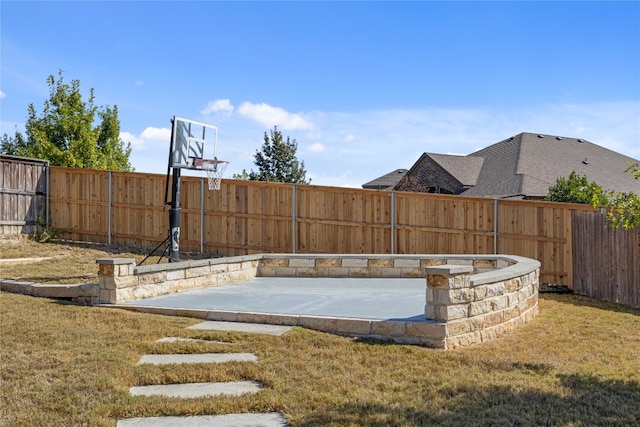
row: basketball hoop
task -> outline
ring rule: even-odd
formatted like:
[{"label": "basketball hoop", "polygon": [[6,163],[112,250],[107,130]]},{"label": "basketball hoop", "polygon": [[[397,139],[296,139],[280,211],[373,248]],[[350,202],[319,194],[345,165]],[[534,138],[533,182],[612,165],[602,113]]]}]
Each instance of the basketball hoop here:
[{"label": "basketball hoop", "polygon": [[208,160],[203,159],[197,162],[200,167],[206,172],[208,181],[208,186],[209,190],[220,190],[221,182],[222,177],[229,163],[228,161],[216,160],[218,159]]}]

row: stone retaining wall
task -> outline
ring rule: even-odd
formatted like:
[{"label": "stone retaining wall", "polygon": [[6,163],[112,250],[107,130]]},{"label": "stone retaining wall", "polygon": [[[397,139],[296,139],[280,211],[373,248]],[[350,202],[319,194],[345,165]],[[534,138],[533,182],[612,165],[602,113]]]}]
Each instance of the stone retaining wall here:
[{"label": "stone retaining wall", "polygon": [[[100,284],[98,303],[111,304],[262,276],[285,277],[426,277],[425,320],[387,321],[310,316],[294,316],[263,313],[245,313],[193,310],[174,310],[184,315],[194,311],[194,317],[203,317],[212,320],[225,320],[285,323],[334,333],[388,339],[398,342],[422,344],[438,348],[452,348],[479,343],[511,333],[516,327],[532,320],[538,312],[539,262],[522,257],[502,255],[319,255],[264,254],[258,255],[135,267],[133,259],[98,259]],[[142,311],[167,310],[147,307],[129,308]]]}]

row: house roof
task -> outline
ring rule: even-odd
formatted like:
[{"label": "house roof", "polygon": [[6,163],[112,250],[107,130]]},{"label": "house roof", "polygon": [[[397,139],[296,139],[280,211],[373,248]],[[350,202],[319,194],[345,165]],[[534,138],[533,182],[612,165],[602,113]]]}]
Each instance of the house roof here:
[{"label": "house roof", "polygon": [[529,197],[546,197],[550,186],[554,186],[558,177],[568,177],[573,170],[580,175],[585,175],[589,181],[597,182],[602,188],[624,192],[640,192],[640,181],[636,180],[632,174],[622,172],[629,167],[630,161],[636,164],[637,160],[582,139],[530,133],[521,133],[473,153],[467,157],[483,157],[484,162],[475,186],[464,192],[465,195],[478,196],[503,196],[525,195]]},{"label": "house roof", "polygon": [[448,155],[432,153],[426,153],[424,154],[430,157],[447,171],[464,186],[469,187],[475,186],[484,162],[484,158],[480,157],[476,157],[452,155]]},{"label": "house roof", "polygon": [[384,190],[386,189],[390,190],[394,188],[397,184],[407,173],[407,169],[397,169],[377,178],[362,185],[363,188],[368,189],[380,189]]}]

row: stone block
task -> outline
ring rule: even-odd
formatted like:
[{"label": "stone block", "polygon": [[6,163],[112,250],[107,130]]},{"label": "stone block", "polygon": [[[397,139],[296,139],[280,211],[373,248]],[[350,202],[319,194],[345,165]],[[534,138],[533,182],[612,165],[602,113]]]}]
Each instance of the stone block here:
[{"label": "stone block", "polygon": [[406,322],[406,335],[412,337],[418,337],[428,339],[443,339],[446,337],[447,329],[445,323],[435,322],[428,322]]},{"label": "stone block", "polygon": [[130,288],[138,286],[139,282],[139,280],[138,276],[130,275],[132,276],[119,277],[115,277],[114,279],[116,286],[117,289]]},{"label": "stone block", "polygon": [[400,277],[413,278],[422,278],[422,277],[426,278],[426,275],[423,268],[418,267],[414,268],[411,268],[401,267]]},{"label": "stone block", "polygon": [[276,272],[275,276],[278,277],[295,277],[296,270],[295,268],[283,267],[276,267]]},{"label": "stone block", "polygon": [[402,277],[402,270],[403,269],[390,267],[391,268],[384,268],[380,267],[379,272],[380,277],[392,277],[396,278],[398,277]]},{"label": "stone block", "polygon": [[175,311],[175,315],[181,317],[186,317],[198,319],[203,320],[207,320],[208,312],[207,310],[185,309],[176,309]]},{"label": "stone block", "polygon": [[388,258],[375,258],[369,260],[369,267],[374,267],[389,268],[393,267],[393,260]]},{"label": "stone block", "polygon": [[[148,284],[155,284],[162,283],[166,282],[166,272],[158,272],[156,273],[141,274],[137,276],[138,280],[138,286],[144,286]],[[117,287],[122,287],[120,284],[123,282],[119,281],[119,286]]]},{"label": "stone block", "polygon": [[341,267],[342,265],[342,260],[338,258],[318,258],[316,261],[316,266],[319,267]]},{"label": "stone block", "polygon": [[389,337],[404,336],[407,322],[403,321],[390,321],[387,320],[383,321],[371,321],[371,334],[385,337]]},{"label": "stone block", "polygon": [[467,334],[468,333],[482,330],[484,323],[484,319],[480,316],[478,317],[461,319],[447,322],[447,335],[450,336]]},{"label": "stone block", "polygon": [[468,306],[468,313],[469,317],[483,315],[491,311],[492,311],[491,305],[489,300],[483,300],[479,301],[471,302]]},{"label": "stone block", "polygon": [[299,325],[305,328],[326,332],[332,333],[336,331],[336,323],[337,319],[329,317],[319,317],[299,316]]},{"label": "stone block", "polygon": [[427,274],[427,283],[429,287],[434,288],[441,288],[450,289],[451,287],[450,281],[450,277],[446,275],[438,274]]},{"label": "stone block", "polygon": [[129,264],[125,264],[115,265],[114,271],[114,275],[121,276],[127,276],[133,274],[133,270],[135,266],[134,262]]},{"label": "stone block", "polygon": [[233,272],[237,271],[241,269],[241,267],[240,263],[230,263],[226,265],[229,272]]},{"label": "stone block", "polygon": [[466,334],[449,337],[447,337],[446,342],[446,349],[452,349],[477,344],[482,342],[481,332],[477,331]]},{"label": "stone block", "polygon": [[498,338],[497,328],[491,328],[480,331],[482,342],[485,342]]},{"label": "stone block", "polygon": [[337,318],[335,324],[336,332],[340,333],[358,335],[367,335],[371,334],[371,320],[359,319]]},{"label": "stone block", "polygon": [[261,277],[274,277],[276,274],[276,269],[275,267],[267,266],[260,266],[258,269],[257,275]]},{"label": "stone block", "polygon": [[116,281],[114,277],[105,276],[101,276],[100,278],[99,276],[99,285],[101,289],[105,289],[109,290],[116,289],[117,287]]},{"label": "stone block", "polygon": [[110,264],[99,264],[98,268],[98,272],[99,276],[114,276],[114,272],[115,266]]},{"label": "stone block", "polygon": [[310,267],[299,267],[301,268],[296,268],[296,274],[294,274],[298,277],[309,277],[324,276],[326,275],[321,273],[326,273],[327,269],[326,268]]},{"label": "stone block", "polygon": [[515,306],[511,306],[502,311],[503,319],[503,321],[507,321],[512,319],[516,317],[520,314],[520,311],[516,304]]},{"label": "stone block", "polygon": [[359,268],[368,267],[368,259],[366,258],[343,258],[342,261],[342,267],[355,268]]},{"label": "stone block", "polygon": [[452,320],[465,318],[468,317],[468,304],[460,304],[458,305],[452,305],[446,306],[438,305],[434,307],[435,311],[435,319],[433,320],[444,322]]},{"label": "stone block", "polygon": [[237,312],[237,322],[252,323],[266,324],[268,321],[268,313],[246,312]]},{"label": "stone block", "polygon": [[420,267],[424,269],[424,268],[432,266],[445,265],[447,260],[443,259],[421,259],[420,262]]},{"label": "stone block", "polygon": [[288,267],[288,259],[286,258],[262,258],[259,262],[260,267]]},{"label": "stone block", "polygon": [[504,295],[506,292],[505,286],[504,282],[500,281],[500,282],[493,283],[485,285],[484,285],[486,289],[486,297],[484,298],[491,298],[497,296]]},{"label": "stone block", "polygon": [[512,278],[514,279],[509,279],[504,282],[504,287],[507,292],[515,292],[522,288],[522,282],[520,278]]},{"label": "stone block", "polygon": [[237,317],[238,313],[233,311],[224,311],[217,310],[213,311],[208,311],[207,316],[207,320],[216,321],[229,321],[233,322],[237,321]]},{"label": "stone block", "polygon": [[228,264],[215,264],[210,266],[210,273],[213,274],[219,274],[226,273],[229,271]]},{"label": "stone block", "polygon": [[351,269],[344,267],[330,267],[332,268],[327,268],[327,277],[348,277],[349,275],[349,270]]},{"label": "stone block", "polygon": [[116,297],[116,292],[115,290],[111,290],[101,289],[99,292],[99,303],[106,304],[115,304],[122,301],[118,301]]},{"label": "stone block", "polygon": [[496,260],[490,259],[476,259],[474,260],[473,261],[473,265],[476,270],[484,269],[491,270],[496,269]]},{"label": "stone block", "polygon": [[425,306],[425,318],[429,320],[439,320],[437,319],[436,318],[436,305],[429,301]]},{"label": "stone block", "polygon": [[291,267],[315,267],[315,258],[290,258],[288,266]]},{"label": "stone block", "polygon": [[380,269],[378,268],[366,268],[354,267],[350,267],[349,270],[349,276],[356,277],[378,277],[380,274]]},{"label": "stone block", "polygon": [[420,260],[416,258],[395,258],[397,259],[393,259],[393,267],[400,268],[413,268],[423,270],[419,268],[422,266],[420,264]]},{"label": "stone block", "polygon": [[171,281],[182,280],[186,278],[184,269],[178,269],[174,270],[170,270],[166,271],[166,275],[165,277],[167,281]]},{"label": "stone block", "polygon": [[299,319],[298,321],[299,316],[295,315],[279,314],[268,314],[268,323],[277,325],[296,326],[298,325]]},{"label": "stone block", "polygon": [[203,276],[207,276],[211,275],[211,270],[210,266],[206,265],[206,266],[195,267],[189,268],[185,270],[185,278],[199,277]]},{"label": "stone block", "polygon": [[453,259],[447,259],[446,262],[447,265],[472,266],[474,265],[474,260],[472,259],[455,258]]},{"label": "stone block", "polygon": [[473,288],[473,297],[475,301],[478,301],[486,299],[487,295],[487,285],[480,285]]},{"label": "stone block", "polygon": [[496,311],[498,312],[493,312],[489,313],[484,316],[484,328],[487,328],[503,323],[504,320],[503,315],[503,311]]}]

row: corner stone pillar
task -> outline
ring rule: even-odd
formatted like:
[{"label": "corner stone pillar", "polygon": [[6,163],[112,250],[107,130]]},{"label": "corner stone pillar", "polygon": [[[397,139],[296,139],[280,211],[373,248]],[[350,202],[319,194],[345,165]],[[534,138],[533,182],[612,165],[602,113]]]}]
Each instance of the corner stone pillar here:
[{"label": "corner stone pillar", "polygon": [[473,266],[469,265],[440,265],[425,268],[427,283],[425,313],[426,319],[441,322],[446,322],[452,320],[466,318],[468,317],[468,308],[472,298],[470,286],[470,275],[473,271]]},{"label": "corner stone pillar", "polygon": [[129,280],[135,266],[135,259],[131,258],[109,258],[107,259],[99,259],[95,262],[99,265],[98,277],[99,275],[99,294],[98,298],[100,304],[114,304],[118,303],[117,293],[118,285]]}]

